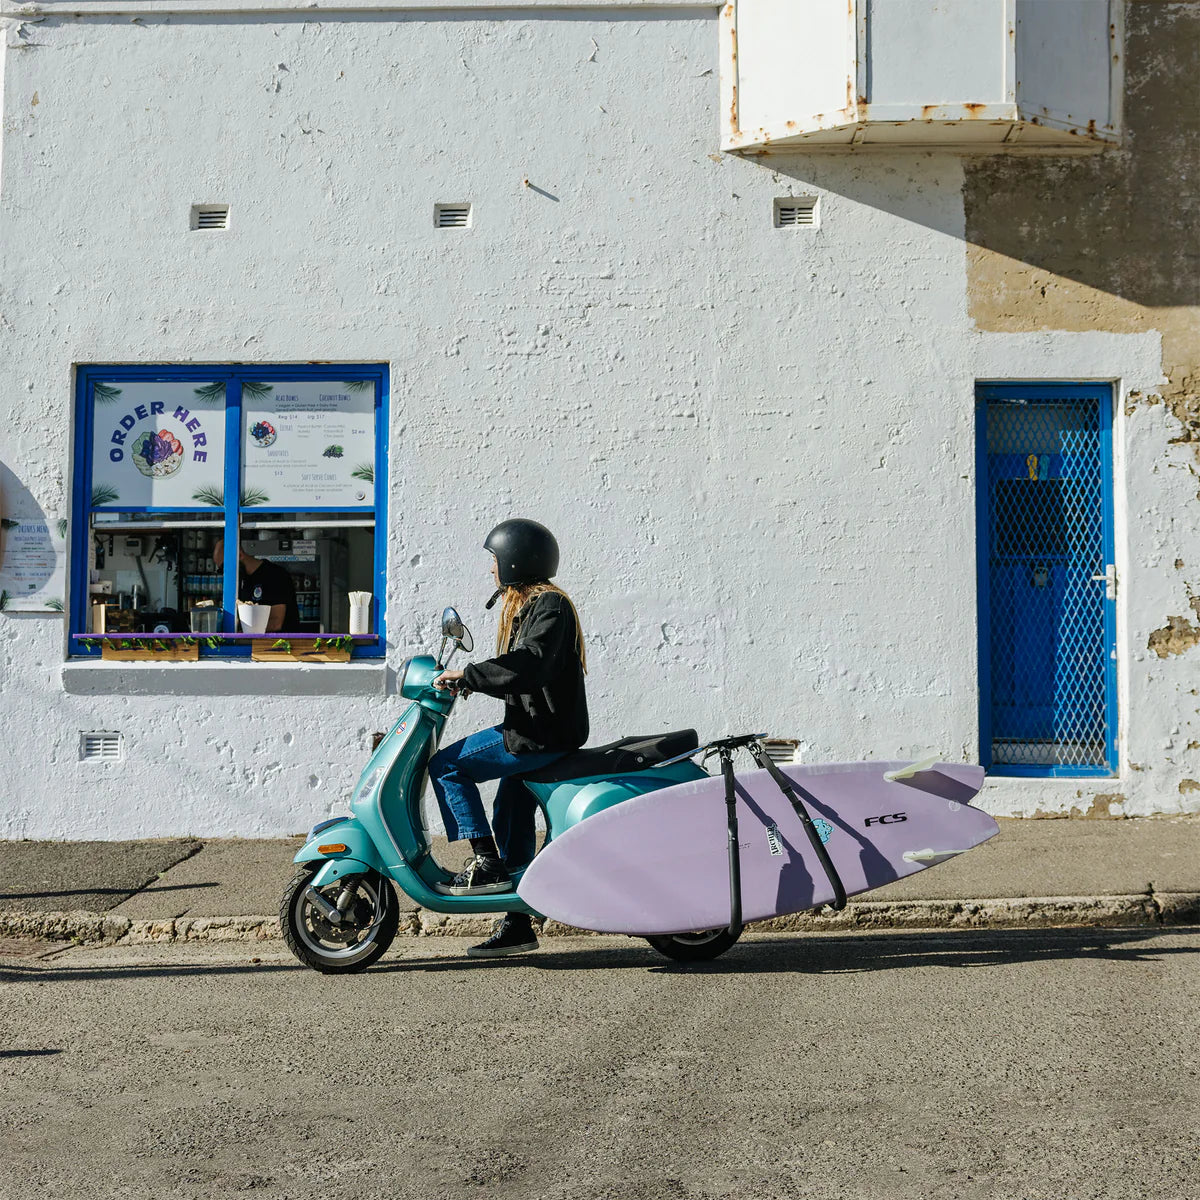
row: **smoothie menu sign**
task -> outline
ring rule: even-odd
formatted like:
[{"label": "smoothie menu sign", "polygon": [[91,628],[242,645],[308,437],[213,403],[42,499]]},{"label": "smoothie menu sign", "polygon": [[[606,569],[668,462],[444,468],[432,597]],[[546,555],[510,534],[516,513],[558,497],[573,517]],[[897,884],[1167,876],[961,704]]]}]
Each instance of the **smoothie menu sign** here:
[{"label": "smoothie menu sign", "polygon": [[319,382],[247,383],[243,385],[242,504],[278,507],[355,507],[373,504],[375,448],[373,381],[362,380],[346,382]]},{"label": "smoothie menu sign", "polygon": [[225,383],[123,382],[93,384],[92,508],[167,508],[178,511],[222,507],[225,437]]}]

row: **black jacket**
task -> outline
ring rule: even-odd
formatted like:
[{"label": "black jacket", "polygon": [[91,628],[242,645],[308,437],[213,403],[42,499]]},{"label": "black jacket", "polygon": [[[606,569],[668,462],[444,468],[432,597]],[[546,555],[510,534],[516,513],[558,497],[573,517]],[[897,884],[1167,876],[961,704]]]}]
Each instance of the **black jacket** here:
[{"label": "black jacket", "polygon": [[505,748],[512,754],[575,750],[585,743],[589,730],[583,671],[577,647],[579,633],[573,608],[563,595],[551,592],[538,595],[518,613],[508,651],[488,660],[466,665],[463,678],[467,688],[505,700],[503,731]]}]

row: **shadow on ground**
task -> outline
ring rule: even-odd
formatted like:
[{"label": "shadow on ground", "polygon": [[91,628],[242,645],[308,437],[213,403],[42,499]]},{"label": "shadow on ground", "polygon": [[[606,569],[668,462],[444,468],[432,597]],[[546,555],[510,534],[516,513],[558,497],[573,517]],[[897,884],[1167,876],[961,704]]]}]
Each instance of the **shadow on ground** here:
[{"label": "shadow on ground", "polygon": [[[832,936],[754,937],[740,943],[716,961],[686,964],[667,961],[637,938],[624,945],[589,948],[578,943],[559,949],[552,942],[533,954],[483,962],[459,956],[418,956],[406,953],[371,967],[367,975],[521,969],[548,971],[631,970],[668,974],[839,974],[923,968],[982,968],[1043,961],[1094,959],[1130,962],[1156,962],[1168,956],[1200,953],[1200,940],[1188,946],[1158,944],[1161,939],[1200,934],[1200,927],[1174,927],[1168,929],[1002,930]],[[308,969],[292,962],[166,963],[90,966],[83,963],[59,964],[44,962],[0,965],[0,982],[60,982],[303,972]]]}]

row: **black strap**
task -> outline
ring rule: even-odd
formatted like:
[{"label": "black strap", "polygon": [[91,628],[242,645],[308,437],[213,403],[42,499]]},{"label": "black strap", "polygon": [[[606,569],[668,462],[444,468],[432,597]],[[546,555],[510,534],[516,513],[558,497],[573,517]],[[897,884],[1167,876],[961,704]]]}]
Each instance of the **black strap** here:
[{"label": "black strap", "polygon": [[739,833],[736,800],[735,780],[732,763],[732,751],[725,747],[720,752],[721,765],[725,786],[725,797],[727,812],[730,899],[730,919],[727,931],[734,937],[740,936],[742,927],[742,901],[741,890]]},{"label": "black strap", "polygon": [[[823,868],[835,894],[830,906],[834,911],[844,909],[846,902],[846,892],[839,875],[812,821],[799,793],[803,791],[781,772],[778,767],[759,744],[751,744],[748,749],[760,767],[766,770],[783,794],[788,798],[801,822],[809,841]],[[805,794],[811,802],[812,797]]]}]

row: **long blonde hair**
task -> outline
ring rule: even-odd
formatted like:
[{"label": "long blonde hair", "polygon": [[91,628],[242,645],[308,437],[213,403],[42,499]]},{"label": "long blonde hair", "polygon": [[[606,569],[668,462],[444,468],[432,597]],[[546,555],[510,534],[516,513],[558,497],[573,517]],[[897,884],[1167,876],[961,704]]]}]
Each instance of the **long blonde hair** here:
[{"label": "long blonde hair", "polygon": [[574,604],[564,591],[552,583],[544,581],[538,583],[510,585],[505,589],[497,633],[497,653],[503,654],[509,649],[517,616],[526,606],[540,595],[552,593],[562,596],[570,607],[576,622],[576,648],[584,673],[588,671],[581,623]]}]

